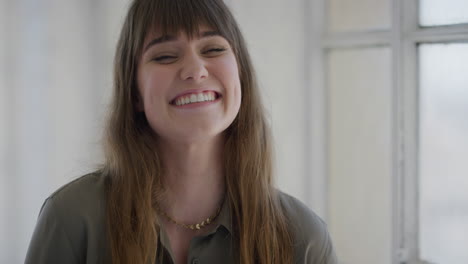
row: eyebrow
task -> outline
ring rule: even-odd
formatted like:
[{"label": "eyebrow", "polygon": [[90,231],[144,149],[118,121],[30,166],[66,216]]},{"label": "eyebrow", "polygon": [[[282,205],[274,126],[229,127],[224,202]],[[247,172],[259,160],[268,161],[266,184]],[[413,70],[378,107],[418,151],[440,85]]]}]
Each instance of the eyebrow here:
[{"label": "eyebrow", "polygon": [[[144,53],[145,52],[152,46],[163,43],[173,41],[177,39],[175,36],[171,35],[164,35],[162,36],[154,39],[148,43],[144,49]],[[200,34],[199,38],[203,38],[217,36],[223,36],[217,31],[205,31]]]}]

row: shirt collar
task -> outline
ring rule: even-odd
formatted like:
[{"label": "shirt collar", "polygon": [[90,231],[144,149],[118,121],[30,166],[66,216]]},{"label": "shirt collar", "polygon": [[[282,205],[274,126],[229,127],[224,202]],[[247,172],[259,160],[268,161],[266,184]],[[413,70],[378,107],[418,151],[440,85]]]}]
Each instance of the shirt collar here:
[{"label": "shirt collar", "polygon": [[220,213],[218,217],[218,221],[216,221],[214,227],[215,225],[214,231],[215,231],[221,226],[225,227],[228,231],[228,232],[232,233],[232,224],[231,205],[231,200],[227,197],[226,197],[223,203]]}]

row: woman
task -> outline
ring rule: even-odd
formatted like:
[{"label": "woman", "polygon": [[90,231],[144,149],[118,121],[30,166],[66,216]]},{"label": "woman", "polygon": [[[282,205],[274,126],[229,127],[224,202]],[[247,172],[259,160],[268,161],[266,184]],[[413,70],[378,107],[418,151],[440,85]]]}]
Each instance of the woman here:
[{"label": "woman", "polygon": [[269,128],[266,121],[248,52],[236,22],[222,0],[135,0],[131,5],[121,32],[115,59],[114,78],[115,91],[106,133],[105,164],[99,171],[82,177],[62,187],[49,197],[44,204],[26,258],[26,263],[249,263],[337,263],[326,227],[322,220],[296,199],[278,191],[272,186],[272,154]]}]

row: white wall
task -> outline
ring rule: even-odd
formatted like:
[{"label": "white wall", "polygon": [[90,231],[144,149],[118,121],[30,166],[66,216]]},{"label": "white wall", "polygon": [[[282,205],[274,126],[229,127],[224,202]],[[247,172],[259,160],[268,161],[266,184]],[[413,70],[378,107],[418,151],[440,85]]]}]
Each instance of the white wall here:
[{"label": "white wall", "polygon": [[78,176],[92,169],[101,159],[99,140],[103,116],[111,86],[111,69],[113,54],[122,16],[126,8],[126,1],[107,0],[103,1],[24,0],[8,1],[0,0],[0,7],[0,166],[0,263],[22,263],[43,201],[54,190]]},{"label": "white wall", "polygon": [[[6,43],[3,36],[5,36],[7,31],[6,24],[6,11],[7,3],[4,1],[0,1],[0,212],[7,212],[7,187],[5,183],[8,172],[7,166],[8,162],[8,154],[7,156],[9,130],[7,130],[8,114],[7,116],[8,108],[8,98],[7,96],[8,90],[6,86],[6,62],[5,58],[6,54]],[[6,219],[0,214],[0,249],[6,248],[7,244],[7,240],[1,238],[6,238]],[[0,262],[4,264],[4,259],[2,256],[4,252],[0,250]]]},{"label": "white wall", "polygon": [[308,180],[307,163],[309,158],[306,154],[307,100],[304,96],[306,87],[305,79],[306,69],[305,33],[304,0],[292,0],[288,1],[280,0],[234,0],[228,1],[246,39],[257,73],[260,86],[263,92],[265,105],[270,110],[272,125],[276,145],[277,182],[281,190],[291,194],[308,203],[309,195],[307,185]]}]

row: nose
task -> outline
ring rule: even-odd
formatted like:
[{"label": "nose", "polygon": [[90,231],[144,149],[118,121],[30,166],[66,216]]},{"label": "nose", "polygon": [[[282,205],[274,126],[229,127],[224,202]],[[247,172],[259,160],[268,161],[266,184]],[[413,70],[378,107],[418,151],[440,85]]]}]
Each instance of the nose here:
[{"label": "nose", "polygon": [[188,80],[199,81],[207,78],[208,76],[208,71],[205,66],[205,61],[198,54],[190,53],[191,54],[187,54],[184,57],[183,65],[180,74],[181,79],[184,80]]}]

